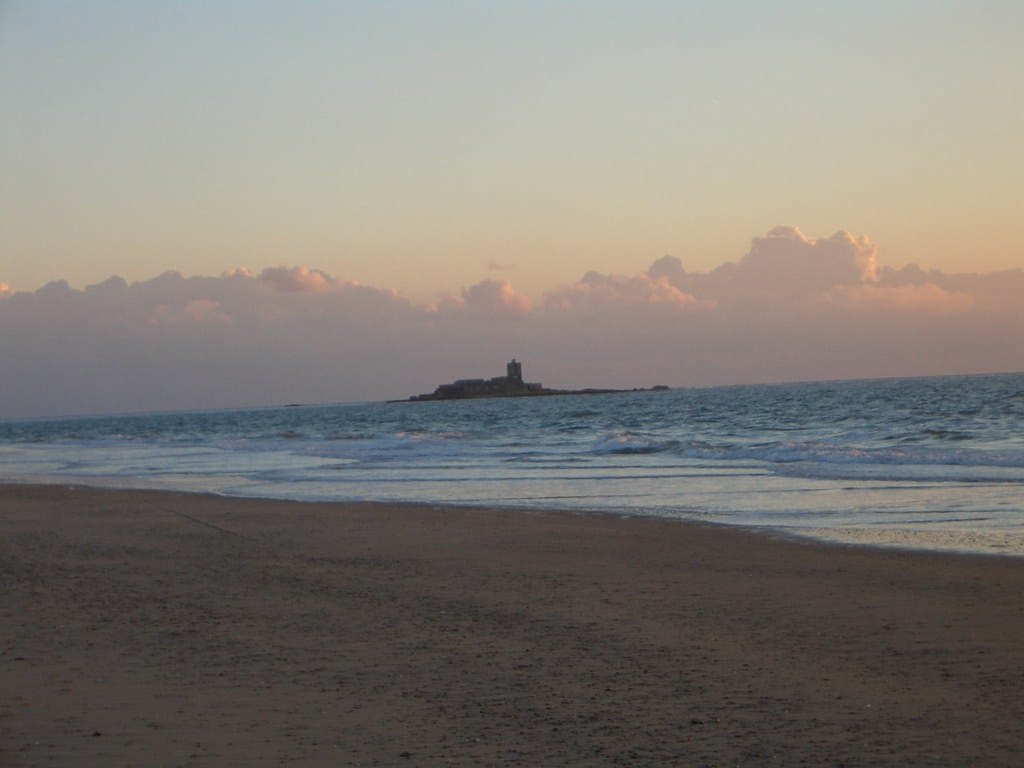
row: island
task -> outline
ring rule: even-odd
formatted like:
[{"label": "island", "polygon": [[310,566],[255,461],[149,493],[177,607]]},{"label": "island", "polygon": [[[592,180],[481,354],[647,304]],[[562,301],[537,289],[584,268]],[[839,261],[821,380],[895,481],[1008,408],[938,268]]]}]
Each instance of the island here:
[{"label": "island", "polygon": [[514,358],[506,365],[506,375],[485,379],[460,379],[437,387],[433,393],[414,395],[405,400],[391,401],[389,402],[409,402],[509,397],[529,397],[563,395],[586,395],[650,391],[667,391],[670,387],[662,385],[646,388],[620,389],[598,388],[572,389],[574,390],[545,388],[540,382],[524,382],[521,363]]}]

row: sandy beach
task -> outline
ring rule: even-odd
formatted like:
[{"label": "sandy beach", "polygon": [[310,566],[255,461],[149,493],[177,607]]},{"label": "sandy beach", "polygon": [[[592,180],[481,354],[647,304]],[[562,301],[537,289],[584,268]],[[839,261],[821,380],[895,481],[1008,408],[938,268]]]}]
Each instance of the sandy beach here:
[{"label": "sandy beach", "polygon": [[599,515],[537,514],[413,506],[271,502],[188,494],[0,485],[0,766],[346,765],[1018,766],[1024,756],[1024,562],[1018,559],[873,550],[776,539],[733,529]]}]

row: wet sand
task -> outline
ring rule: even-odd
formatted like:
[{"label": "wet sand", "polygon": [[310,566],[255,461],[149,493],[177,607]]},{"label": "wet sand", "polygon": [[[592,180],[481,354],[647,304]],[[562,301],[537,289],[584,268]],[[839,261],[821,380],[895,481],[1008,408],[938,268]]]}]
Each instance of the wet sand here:
[{"label": "wet sand", "polygon": [[412,506],[270,502],[185,494],[0,485],[0,766],[93,766],[350,765],[1019,766],[1024,750],[1024,560],[861,549],[779,540],[734,529],[596,515],[534,514]]}]

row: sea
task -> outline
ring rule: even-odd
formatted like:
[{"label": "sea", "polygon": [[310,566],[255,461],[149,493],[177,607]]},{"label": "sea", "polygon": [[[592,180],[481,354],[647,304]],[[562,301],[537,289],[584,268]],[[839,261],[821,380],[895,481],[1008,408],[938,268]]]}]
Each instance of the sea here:
[{"label": "sea", "polygon": [[313,405],[0,421],[0,481],[169,489],[269,499],[398,502],[655,517],[757,528],[773,535],[805,537],[847,544],[1024,556],[1024,374],[991,375],[695,388],[588,395],[449,401]]}]

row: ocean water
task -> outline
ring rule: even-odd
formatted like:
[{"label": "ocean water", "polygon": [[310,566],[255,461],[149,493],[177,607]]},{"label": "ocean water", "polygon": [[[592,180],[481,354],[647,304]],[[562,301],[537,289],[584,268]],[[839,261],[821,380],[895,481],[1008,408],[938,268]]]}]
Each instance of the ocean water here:
[{"label": "ocean water", "polygon": [[761,527],[784,533],[866,544],[1024,554],[1024,374],[686,389],[601,395],[411,403],[367,403],[0,422],[0,479],[204,491],[235,496],[309,500],[402,501],[644,515]]}]

